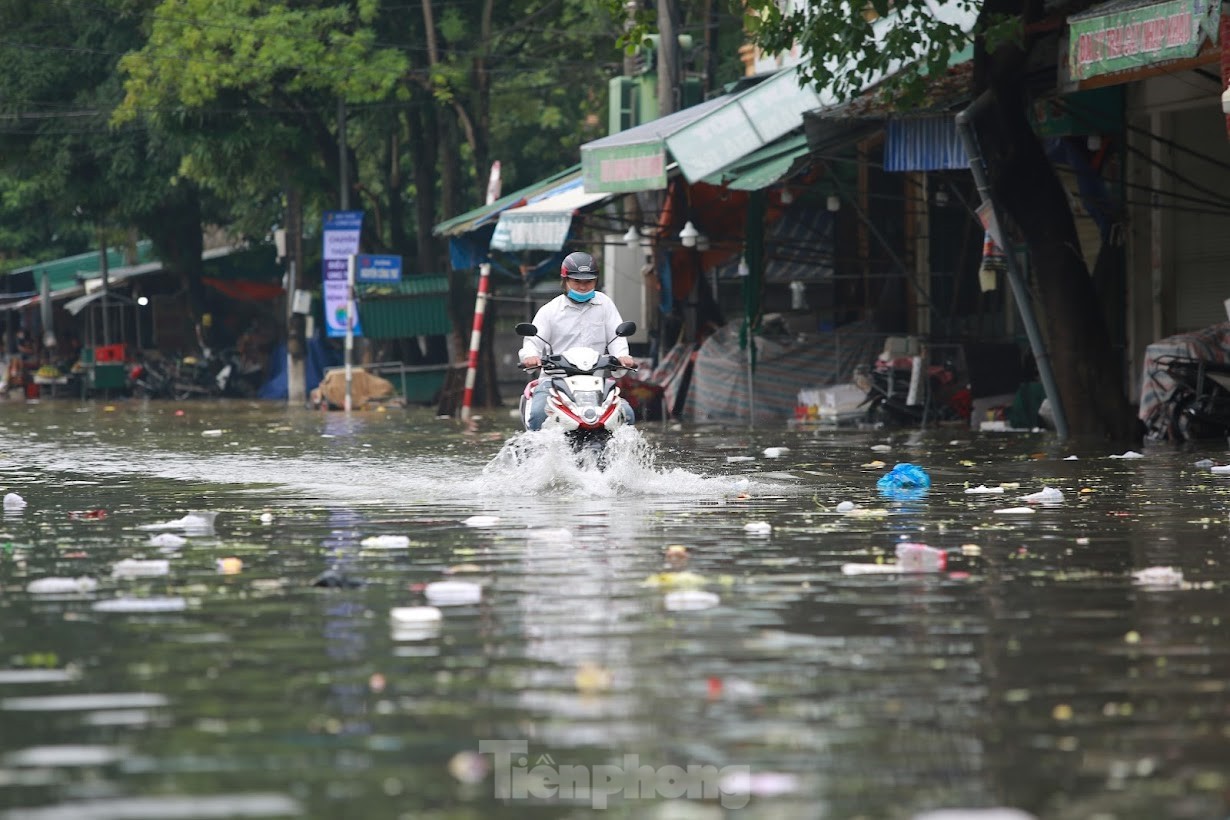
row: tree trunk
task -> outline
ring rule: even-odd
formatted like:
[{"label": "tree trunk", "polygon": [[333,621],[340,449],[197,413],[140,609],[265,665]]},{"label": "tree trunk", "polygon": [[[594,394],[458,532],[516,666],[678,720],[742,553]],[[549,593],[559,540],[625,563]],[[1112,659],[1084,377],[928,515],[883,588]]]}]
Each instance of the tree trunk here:
[{"label": "tree trunk", "polygon": [[[990,88],[993,100],[976,125],[984,155],[992,196],[1020,233],[1029,249],[1029,266],[1036,289],[1034,297],[1060,395],[1072,436],[1099,436],[1124,442],[1136,437],[1136,427],[1125,390],[1122,356],[1116,355],[1093,280],[1082,255],[1074,219],[1066,193],[1027,117],[1028,99],[1023,80],[1026,51],[1005,45],[988,57],[980,39],[976,53],[975,94]],[[982,14],[1023,10],[1021,0],[988,0]]]},{"label": "tree trunk", "polygon": [[[206,310],[206,296],[202,280],[203,272],[202,256],[203,238],[200,201],[195,187],[183,183],[172,188],[160,208],[138,222],[138,226],[151,240],[157,256],[171,270],[178,272],[189,299],[189,307],[194,324],[200,326]],[[207,343],[208,332],[202,328]]]}]

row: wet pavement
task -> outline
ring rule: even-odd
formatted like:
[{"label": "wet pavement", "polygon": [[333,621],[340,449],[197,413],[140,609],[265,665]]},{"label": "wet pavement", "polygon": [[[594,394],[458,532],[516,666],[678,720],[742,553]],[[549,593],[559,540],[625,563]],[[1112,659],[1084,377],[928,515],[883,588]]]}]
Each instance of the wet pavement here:
[{"label": "wet pavement", "polygon": [[[0,818],[255,817],[767,817],[904,818],[938,807],[1012,806],[1045,818],[1225,818],[1230,787],[1230,631],[1225,626],[1230,478],[1196,462],[1230,460],[1225,447],[1149,447],[1138,460],[1100,445],[1061,445],[1045,434],[704,428],[650,423],[623,439],[608,471],[583,468],[547,433],[512,452],[513,420],[500,410],[466,429],[421,410],[326,415],[263,403],[0,404],[0,492],[22,497],[5,505],[0,544]],[[891,564],[903,539],[947,550],[947,572],[860,572],[845,565]],[[899,461],[926,468],[930,489],[880,493],[876,481]],[[1019,500],[1049,486],[1065,499],[1049,505]]]}]

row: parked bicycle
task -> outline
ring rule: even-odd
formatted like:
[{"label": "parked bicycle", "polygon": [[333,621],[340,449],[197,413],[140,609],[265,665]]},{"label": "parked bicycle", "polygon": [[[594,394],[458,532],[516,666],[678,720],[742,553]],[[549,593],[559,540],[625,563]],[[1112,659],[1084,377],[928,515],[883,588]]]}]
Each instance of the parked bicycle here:
[{"label": "parked bicycle", "polygon": [[1189,357],[1169,355],[1159,357],[1155,362],[1155,371],[1168,376],[1175,386],[1159,411],[1150,424],[1150,438],[1184,441],[1230,436],[1230,364],[1215,363]]}]

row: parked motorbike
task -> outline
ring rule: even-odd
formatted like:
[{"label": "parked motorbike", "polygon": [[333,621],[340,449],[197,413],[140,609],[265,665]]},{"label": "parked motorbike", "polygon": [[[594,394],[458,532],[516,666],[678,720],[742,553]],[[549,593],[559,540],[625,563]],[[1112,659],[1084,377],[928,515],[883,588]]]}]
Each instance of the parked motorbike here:
[{"label": "parked motorbike", "polygon": [[175,394],[174,385],[175,375],[168,363],[160,359],[148,358],[131,366],[128,372],[129,387],[134,396],[149,398],[173,398]]},{"label": "parked motorbike", "polygon": [[925,426],[930,423],[969,419],[969,392],[958,382],[955,367],[949,362],[927,366],[923,360],[912,358],[879,359],[872,368],[861,364],[854,370],[853,381],[867,396],[859,405],[866,407],[865,421],[880,426]]},{"label": "parked motorbike", "polygon": [[[627,423],[622,408],[622,397],[613,372],[635,371],[635,368],[624,368],[616,357],[609,355],[609,341],[601,354],[589,347],[573,347],[558,353],[554,352],[550,341],[538,336],[537,327],[530,322],[516,325],[516,332],[521,336],[539,338],[547,344],[548,353],[543,357],[539,377],[529,382],[520,398],[520,411],[523,424],[528,431],[531,396],[542,379],[551,380],[543,429],[560,429],[576,453],[594,456],[599,466],[605,466],[605,448],[615,431]],[[623,322],[616,329],[616,337],[628,337],[636,332],[635,322]]]},{"label": "parked motorbike", "polygon": [[1230,364],[1223,364],[1187,357],[1169,355],[1160,357],[1155,361],[1155,369],[1167,375],[1174,382],[1174,388],[1165,404],[1166,410],[1158,415],[1159,429],[1150,430],[1150,437],[1183,441],[1230,436]]}]

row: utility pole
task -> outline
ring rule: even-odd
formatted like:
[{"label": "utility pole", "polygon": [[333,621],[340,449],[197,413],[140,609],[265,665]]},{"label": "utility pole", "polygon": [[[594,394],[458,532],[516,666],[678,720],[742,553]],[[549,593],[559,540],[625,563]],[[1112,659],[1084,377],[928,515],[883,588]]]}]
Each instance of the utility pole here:
[{"label": "utility pole", "polygon": [[337,104],[337,132],[338,148],[340,195],[340,210],[349,210],[349,185],[348,174],[346,124],[346,106],[343,98],[339,96]]},{"label": "utility pole", "polygon": [[679,23],[679,15],[675,0],[657,0],[657,19],[659,35],[658,72],[658,104],[660,117],[674,113],[679,107],[677,97],[680,87],[680,68],[678,35]]}]

